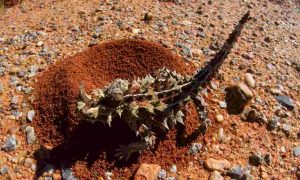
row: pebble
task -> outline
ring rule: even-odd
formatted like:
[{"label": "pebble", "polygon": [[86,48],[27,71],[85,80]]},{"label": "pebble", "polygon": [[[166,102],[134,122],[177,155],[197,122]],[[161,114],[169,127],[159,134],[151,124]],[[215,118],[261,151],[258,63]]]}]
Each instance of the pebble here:
[{"label": "pebble", "polygon": [[250,174],[244,174],[242,178],[242,180],[254,180],[254,177]]},{"label": "pebble", "polygon": [[273,119],[269,121],[267,126],[268,130],[270,130],[271,131],[276,129],[280,124],[279,122],[280,118],[278,117],[273,117],[275,118],[271,118]]},{"label": "pebble", "polygon": [[239,165],[234,165],[236,166],[231,167],[229,171],[228,170],[228,175],[233,179],[241,179],[244,173],[244,169]]},{"label": "pebble", "polygon": [[160,169],[159,173],[158,174],[158,178],[163,179],[165,179],[167,177],[167,173],[164,169]]},{"label": "pebble", "polygon": [[217,122],[222,122],[224,119],[223,115],[219,114],[215,116],[217,117],[216,118]]},{"label": "pebble", "polygon": [[76,179],[73,174],[72,170],[69,168],[63,168],[62,167],[61,172],[63,179],[68,180],[76,180]]},{"label": "pebble", "polygon": [[60,174],[58,173],[54,173],[52,176],[53,180],[61,180],[62,178]]},{"label": "pebble", "polygon": [[40,46],[38,47],[43,46],[44,42],[43,44],[43,41],[39,41],[38,43],[37,41],[37,46]]},{"label": "pebble", "polygon": [[24,161],[24,166],[28,168],[30,168],[33,162],[33,159],[29,158],[26,158]]},{"label": "pebble", "polygon": [[25,130],[26,134],[27,143],[29,144],[33,144],[35,142],[36,138],[35,132],[33,127],[31,126],[27,126]]},{"label": "pebble", "polygon": [[275,97],[278,102],[284,106],[291,110],[294,109],[295,106],[292,99],[288,96],[283,95],[281,96],[277,96]]},{"label": "pebble", "polygon": [[17,104],[18,102],[18,96],[13,96],[11,99],[11,104]]},{"label": "pebble", "polygon": [[6,152],[15,150],[17,146],[16,138],[15,135],[10,135],[12,136],[8,137],[4,143],[4,145],[2,147],[3,150],[6,151]]},{"label": "pebble", "polygon": [[106,173],[105,171],[105,176],[107,180],[112,180],[113,173],[108,171]]},{"label": "pebble", "polygon": [[294,156],[298,157],[299,155],[300,157],[300,146],[296,147],[293,149],[293,152]]},{"label": "pebble", "polygon": [[220,173],[219,171],[212,171],[214,172],[210,175],[209,180],[224,180],[224,178]]},{"label": "pebble", "polygon": [[243,83],[239,83],[238,86],[238,87],[241,91],[246,97],[246,98],[250,99],[254,96],[252,92],[247,85]]},{"label": "pebble", "polygon": [[135,35],[139,34],[141,31],[140,29],[133,28],[132,30],[132,34]]},{"label": "pebble", "polygon": [[219,142],[224,143],[229,143],[231,139],[231,137],[229,136],[225,136],[224,131],[223,127],[222,129],[221,127],[218,132],[218,138]]},{"label": "pebble", "polygon": [[177,166],[176,165],[172,165],[170,169],[170,172],[175,173],[177,173]]},{"label": "pebble", "polygon": [[157,179],[157,177],[160,171],[161,167],[159,165],[155,164],[150,164],[142,163],[136,172],[133,179],[136,180],[143,180],[148,179],[146,180],[150,180],[154,179],[153,180]]},{"label": "pebble", "polygon": [[184,22],[183,20],[181,24],[185,26],[193,25],[191,24],[193,23],[187,20],[184,20]]},{"label": "pebble", "polygon": [[231,163],[227,160],[217,160],[212,158],[208,158],[210,159],[205,160],[204,164],[206,168],[210,170],[225,171],[225,170],[230,168],[231,167]]},{"label": "pebble", "polygon": [[0,172],[2,174],[7,174],[9,171],[9,169],[7,165],[3,165],[5,166],[1,167]]},{"label": "pebble", "polygon": [[44,168],[44,171],[51,175],[53,174],[55,170],[55,166],[51,164],[47,164]]},{"label": "pebble", "polygon": [[224,109],[227,108],[227,103],[224,101],[219,101],[219,104],[220,108]]},{"label": "pebble", "polygon": [[281,90],[280,89],[272,88],[270,90],[273,95],[280,95],[281,94]]},{"label": "pebble", "polygon": [[255,87],[255,81],[252,74],[248,73],[246,73],[244,77],[244,80],[247,85],[253,88]]},{"label": "pebble", "polygon": [[4,87],[2,83],[0,83],[0,95],[4,93]]},{"label": "pebble", "polygon": [[263,155],[260,153],[254,153],[256,154],[252,154],[249,158],[249,163],[254,166],[257,166],[265,164],[270,165],[272,160],[272,158],[271,154],[267,154]]},{"label": "pebble", "polygon": [[191,148],[190,146],[189,151],[192,155],[197,155],[195,154],[199,153],[203,146],[201,143],[192,143]]},{"label": "pebble", "polygon": [[27,118],[31,123],[35,115],[35,111],[34,110],[30,110],[27,114]]},{"label": "pebble", "polygon": [[153,15],[151,13],[147,12],[146,14],[145,12],[144,19],[143,20],[147,22],[151,21],[152,19],[153,21]]}]

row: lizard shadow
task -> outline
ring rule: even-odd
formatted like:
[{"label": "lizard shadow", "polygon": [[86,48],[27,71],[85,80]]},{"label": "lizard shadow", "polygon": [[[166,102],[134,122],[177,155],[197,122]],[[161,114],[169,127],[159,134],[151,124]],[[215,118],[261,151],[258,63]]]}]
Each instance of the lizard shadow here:
[{"label": "lizard shadow", "polygon": [[37,162],[37,168],[35,174],[35,179],[43,175],[43,173],[47,171],[47,165],[51,164],[57,168],[69,168],[73,166],[76,162],[80,161],[84,161],[87,163],[87,167],[91,168],[95,162],[99,159],[104,159],[115,166],[120,167],[127,166],[137,161],[139,155],[135,154],[128,161],[122,160],[118,161],[118,158],[115,156],[116,150],[120,145],[125,145],[138,140],[133,132],[128,128],[123,128],[127,125],[119,118],[115,118],[112,127],[105,126],[105,125],[99,122],[93,124],[85,121],[82,121],[74,132],[67,137],[66,135],[63,143],[51,149],[47,149],[46,147],[42,146],[34,153],[34,157]]},{"label": "lizard shadow", "polygon": [[[41,177],[44,173],[48,171],[47,166],[49,164],[53,165],[58,169],[67,169],[73,167],[77,161],[83,161],[87,163],[87,167],[91,169],[94,163],[98,160],[104,160],[111,164],[107,168],[115,167],[119,168],[123,167],[127,167],[134,163],[137,163],[139,156],[138,152],[132,155],[129,160],[120,160],[115,156],[116,150],[121,145],[126,145],[140,140],[120,118],[116,117],[113,121],[111,128],[99,122],[93,124],[86,121],[83,121],[79,124],[78,129],[68,136],[65,136],[65,139],[63,143],[51,149],[47,149],[46,147],[40,147],[34,154],[37,164],[37,168],[35,174],[35,179]],[[180,147],[188,145],[197,138],[201,134],[205,132],[202,126],[200,126],[191,133],[187,137],[179,136],[185,133],[185,125],[178,125],[175,129],[177,135],[175,139],[176,141],[176,145]],[[152,151],[155,151],[158,147],[159,141],[164,140],[165,134],[161,133],[158,137],[156,145]]]}]

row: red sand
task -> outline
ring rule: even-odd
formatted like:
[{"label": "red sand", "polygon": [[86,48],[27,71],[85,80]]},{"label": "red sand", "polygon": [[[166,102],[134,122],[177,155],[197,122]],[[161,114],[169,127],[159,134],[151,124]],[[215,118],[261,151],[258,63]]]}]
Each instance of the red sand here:
[{"label": "red sand", "polygon": [[[176,130],[170,131],[154,152],[145,152],[141,155],[130,162],[121,164],[115,162],[114,155],[114,149],[120,145],[129,143],[135,139],[134,135],[127,129],[124,126],[120,120],[115,120],[115,125],[111,128],[104,127],[100,124],[91,124],[80,121],[76,115],[76,103],[78,96],[80,83],[84,84],[87,91],[97,87],[102,87],[116,78],[132,79],[135,77],[140,77],[156,71],[160,68],[165,67],[175,70],[180,73],[189,73],[194,70],[193,66],[185,64],[179,57],[175,56],[166,49],[157,44],[138,40],[122,40],[110,42],[95,46],[85,51],[67,59],[58,62],[51,66],[38,77],[35,87],[35,95],[36,99],[34,106],[37,114],[33,122],[39,141],[41,144],[53,147],[51,160],[55,163],[65,162],[74,167],[75,172],[77,177],[84,179],[91,178],[110,170],[114,171],[114,178],[130,177],[139,162],[157,163],[163,166],[170,166],[171,164],[182,165],[186,165],[190,157],[184,155],[187,151],[186,147],[180,148],[176,145]],[[187,118],[187,133],[191,133],[199,123],[195,110],[192,105],[190,114]]]}]

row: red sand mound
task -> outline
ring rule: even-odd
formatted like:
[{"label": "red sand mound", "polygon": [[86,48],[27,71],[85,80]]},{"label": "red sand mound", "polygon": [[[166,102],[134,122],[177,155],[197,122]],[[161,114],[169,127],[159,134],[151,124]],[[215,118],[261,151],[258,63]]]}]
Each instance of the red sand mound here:
[{"label": "red sand mound", "polygon": [[[103,174],[104,171],[112,170],[115,173],[114,178],[119,177],[129,177],[133,172],[136,164],[143,161],[148,163],[155,162],[161,165],[182,164],[187,164],[189,156],[181,156],[187,152],[186,148],[180,148],[176,147],[176,131],[171,131],[167,134],[166,140],[162,141],[155,152],[145,152],[131,163],[129,170],[123,172],[124,168],[111,168],[125,166],[115,163],[113,154],[115,149],[121,144],[127,144],[134,140],[134,135],[123,127],[126,126],[116,119],[112,129],[99,124],[92,125],[82,121],[76,116],[76,103],[78,96],[80,83],[84,83],[87,92],[97,87],[102,87],[116,78],[132,79],[135,77],[140,77],[156,71],[160,68],[165,67],[175,70],[180,73],[188,73],[192,72],[194,68],[185,64],[181,59],[159,45],[152,43],[139,40],[122,40],[110,42],[95,46],[81,53],[52,65],[37,78],[37,82],[35,86],[35,94],[36,100],[34,106],[37,113],[33,122],[40,144],[47,145],[53,147],[51,160],[57,163],[66,162],[73,166],[77,176],[84,179],[91,178],[96,174]],[[188,126],[186,129],[187,133],[191,133],[199,123],[195,114],[195,110],[191,106],[191,114],[187,119]]]}]

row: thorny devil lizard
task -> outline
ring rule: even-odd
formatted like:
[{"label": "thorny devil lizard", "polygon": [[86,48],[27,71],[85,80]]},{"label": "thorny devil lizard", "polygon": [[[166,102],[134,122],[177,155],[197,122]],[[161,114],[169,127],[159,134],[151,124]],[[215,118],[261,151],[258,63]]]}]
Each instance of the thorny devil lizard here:
[{"label": "thorny devil lizard", "polygon": [[183,107],[188,101],[192,101],[197,107],[198,116],[203,121],[197,130],[205,132],[210,125],[210,121],[206,115],[204,99],[200,95],[201,86],[207,82],[217,71],[231,50],[241,32],[243,27],[249,18],[249,11],[241,19],[219,52],[208,63],[204,68],[198,71],[192,76],[178,74],[174,71],[169,70],[165,68],[160,69],[154,76],[148,75],[143,78],[138,78],[130,82],[128,80],[118,79],[115,80],[105,87],[101,89],[94,89],[91,94],[87,94],[82,85],[80,89],[80,97],[77,103],[77,107],[82,119],[93,123],[99,121],[109,126],[113,125],[112,120],[118,115],[140,139],[140,141],[132,143],[126,146],[120,146],[116,154],[119,158],[128,160],[133,153],[140,152],[145,149],[154,148],[156,141],[156,135],[162,132],[165,133],[171,128],[178,124],[184,125],[184,115]]}]

